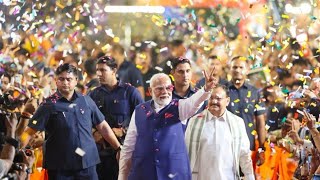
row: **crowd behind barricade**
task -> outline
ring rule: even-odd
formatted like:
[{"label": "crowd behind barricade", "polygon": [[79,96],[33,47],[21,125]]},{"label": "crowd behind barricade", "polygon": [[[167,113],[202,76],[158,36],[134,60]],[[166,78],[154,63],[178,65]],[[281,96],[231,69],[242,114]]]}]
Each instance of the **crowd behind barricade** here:
[{"label": "crowd behind barricade", "polygon": [[[148,171],[142,172],[138,166],[148,168],[139,159],[139,153],[151,153],[151,149],[141,150],[142,143],[152,143],[138,134],[152,135],[157,136],[156,132],[147,132],[148,125],[144,126],[141,119],[153,117],[157,123],[157,116],[164,110],[165,119],[178,116],[182,123],[181,133],[177,128],[164,131],[171,136],[173,142],[180,140],[184,142],[174,146],[186,153],[183,133],[188,135],[185,139],[189,153],[191,164],[186,163],[188,173],[181,179],[194,179],[194,166],[198,167],[199,179],[216,175],[233,173],[240,176],[259,179],[320,179],[320,136],[319,132],[320,104],[320,62],[319,51],[312,43],[302,42],[293,38],[286,39],[287,45],[276,47],[267,40],[260,41],[239,36],[236,40],[229,40],[225,37],[214,42],[211,48],[198,46],[193,43],[187,44],[182,40],[175,40],[168,42],[157,42],[161,50],[157,49],[149,42],[134,43],[128,51],[118,43],[113,43],[107,51],[76,41],[70,41],[68,45],[47,39],[37,40],[34,35],[25,35],[20,43],[5,38],[0,41],[0,73],[1,77],[0,116],[0,148],[1,152],[0,167],[0,177],[11,179],[45,179],[67,175],[59,171],[58,164],[52,164],[43,153],[51,154],[50,150],[44,148],[55,134],[46,124],[53,115],[56,119],[63,118],[76,119],[88,112],[92,113],[92,122],[88,132],[87,124],[76,124],[73,130],[83,133],[84,143],[90,143],[93,138],[98,152],[94,160],[98,165],[89,171],[96,171],[99,179],[132,179],[137,179],[151,175],[158,179],[173,179],[182,175],[186,171],[174,168],[181,161],[173,162],[170,158],[165,162],[172,163],[174,172],[166,174],[166,170],[159,170],[158,175]],[[188,130],[189,122],[208,116],[204,113],[212,113],[209,117],[227,119],[236,114],[245,123],[241,137],[247,146],[238,149],[241,155],[252,156],[248,159],[224,154],[220,150],[206,151],[200,148],[197,161],[191,154],[193,129],[200,128],[192,122]],[[223,167],[222,170],[213,170],[213,174],[200,175],[200,169],[211,164],[201,164],[201,153],[216,153],[212,159],[219,161],[217,168]],[[67,157],[66,164],[80,161],[79,157],[90,156],[94,148],[87,152],[77,148],[75,155]],[[224,153],[235,153],[231,138],[224,141],[212,140],[216,147],[233,149]],[[86,105],[72,116],[63,109],[66,102],[70,103],[69,107],[81,102]],[[170,143],[165,141],[153,153],[165,151],[171,152]],[[219,133],[218,129],[228,127],[232,130],[231,124],[209,124]],[[65,164],[64,170],[70,168],[74,171],[87,168],[84,162],[75,170]],[[211,147],[200,138],[198,142],[200,147]],[[198,106],[194,107],[183,100],[188,98],[192,102],[196,102]],[[225,108],[232,115],[216,114]],[[222,163],[223,159],[238,162],[234,164]],[[87,94],[90,100],[77,100]],[[69,98],[65,97],[64,91],[72,92]],[[203,126],[203,135],[211,132]],[[162,91],[168,94],[170,101],[166,100],[167,96],[161,95]],[[228,48],[220,49],[227,40]],[[59,126],[73,126],[71,122]],[[280,41],[280,37],[275,36],[273,41]],[[75,83],[73,88],[69,89],[69,83]],[[209,98],[207,92],[215,92]],[[183,113],[183,108],[192,110]],[[216,88],[211,84],[214,78]],[[145,112],[148,116],[139,118]],[[170,82],[165,75],[158,73],[163,73],[170,77]],[[66,69],[58,69],[67,64]],[[154,144],[159,140],[153,137]],[[203,77],[202,70],[207,70]],[[80,94],[73,94],[73,89]],[[125,146],[118,146],[118,141]],[[223,179],[229,176],[218,176]],[[106,121],[107,125],[99,125]],[[243,169],[238,172],[239,166]],[[83,130],[80,126],[86,126]],[[225,137],[231,136],[227,133]]]}]

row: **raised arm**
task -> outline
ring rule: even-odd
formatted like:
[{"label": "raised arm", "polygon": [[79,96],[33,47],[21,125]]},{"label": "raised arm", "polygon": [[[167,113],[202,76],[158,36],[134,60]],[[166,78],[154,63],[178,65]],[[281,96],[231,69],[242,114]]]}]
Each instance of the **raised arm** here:
[{"label": "raised arm", "polygon": [[210,74],[209,76],[206,71],[203,71],[203,74],[205,78],[205,86],[196,92],[195,94],[188,98],[179,100],[179,114],[180,120],[185,122],[185,121],[196,113],[201,107],[204,101],[208,99],[210,97],[211,93],[211,89],[216,86],[217,82],[213,75],[214,69],[213,69]]},{"label": "raised arm", "polygon": [[316,127],[315,126],[316,119],[313,115],[309,113],[304,110],[304,119],[305,119],[307,123],[306,124],[309,129],[313,139],[316,147],[319,152],[320,150],[320,134]]},{"label": "raised arm", "polygon": [[[18,142],[19,141],[15,140],[15,136],[16,126],[18,121],[15,113],[13,113],[9,116],[8,114],[6,117],[6,124],[7,130],[6,143],[1,153],[1,160],[3,160],[4,164],[4,174],[7,174],[12,164],[15,154],[15,146],[18,146]],[[1,179],[1,175],[0,173],[0,177]]]}]

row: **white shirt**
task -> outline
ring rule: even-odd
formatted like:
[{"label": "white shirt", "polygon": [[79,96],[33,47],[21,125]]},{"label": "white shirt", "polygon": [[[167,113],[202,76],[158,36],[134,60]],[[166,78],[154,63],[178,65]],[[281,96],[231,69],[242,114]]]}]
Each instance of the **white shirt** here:
[{"label": "white shirt", "polygon": [[[131,166],[131,159],[134,148],[136,143],[137,131],[135,120],[135,110],[132,115],[131,120],[124,143],[123,147],[120,154],[119,169],[119,175],[118,180],[127,180]],[[205,92],[202,87],[200,90],[199,90],[194,94],[190,97],[186,99],[181,99],[180,98],[178,107],[179,111],[179,117],[182,123],[184,124],[186,123],[188,118],[189,118],[197,112],[201,107],[204,101],[208,99],[209,98],[211,94],[210,92]],[[165,107],[160,107],[159,105],[155,103],[155,111],[158,112]]]},{"label": "white shirt", "polygon": [[0,159],[0,178],[2,178],[5,174],[6,176],[6,164],[5,166],[6,162],[4,160]]},{"label": "white shirt", "polygon": [[199,167],[198,180],[235,180],[234,163],[234,159],[232,149],[232,137],[230,128],[226,119],[226,112],[222,116],[218,118],[214,116],[208,111],[207,119],[206,119],[200,140],[200,144],[199,155],[196,162],[196,167]]}]

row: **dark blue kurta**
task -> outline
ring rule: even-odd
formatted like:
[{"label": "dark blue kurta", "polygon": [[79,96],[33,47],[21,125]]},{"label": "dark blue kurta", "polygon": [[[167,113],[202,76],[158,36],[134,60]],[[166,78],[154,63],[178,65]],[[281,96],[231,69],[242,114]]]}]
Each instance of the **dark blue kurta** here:
[{"label": "dark blue kurta", "polygon": [[184,180],[191,180],[191,171],[186,147],[184,139],[184,133],[181,122],[179,118],[178,104],[178,100],[171,100],[173,101],[158,113],[157,113],[150,107],[153,101],[149,101],[136,107],[135,112],[135,122],[137,129],[137,139],[134,151],[132,157],[132,167],[129,176],[129,180]]}]

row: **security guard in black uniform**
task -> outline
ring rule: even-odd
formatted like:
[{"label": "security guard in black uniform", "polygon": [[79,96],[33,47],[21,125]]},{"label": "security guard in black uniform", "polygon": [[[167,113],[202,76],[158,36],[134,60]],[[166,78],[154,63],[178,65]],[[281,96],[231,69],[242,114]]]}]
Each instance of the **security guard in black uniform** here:
[{"label": "security guard in black uniform", "polygon": [[39,107],[31,119],[27,128],[22,135],[22,147],[26,146],[33,134],[39,131],[46,131],[47,137],[44,148],[44,166],[48,171],[49,180],[60,179],[58,180],[76,179],[97,180],[96,165],[100,162],[98,152],[92,134],[92,127],[94,126],[111,145],[115,149],[120,150],[121,146],[101,112],[89,96],[84,96],[74,90],[77,83],[77,68],[69,64],[63,64],[58,67],[56,71],[56,76],[57,92],[45,100]]},{"label": "security guard in black uniform", "polygon": [[[117,64],[113,57],[105,56],[98,59],[96,67],[98,77],[101,85],[92,91],[89,95],[92,98],[106,118],[108,123],[112,129],[119,140],[119,141],[123,143],[125,135],[126,129],[128,128],[131,116],[134,110],[137,105],[143,102],[143,100],[138,90],[134,87],[129,84],[123,83],[117,80],[116,76],[117,70]],[[101,162],[97,167],[98,176],[100,180],[116,180],[118,176],[118,163],[116,159],[116,153],[112,147],[107,143],[103,141],[97,144],[99,151]],[[95,132],[95,138],[97,135]]]}]

